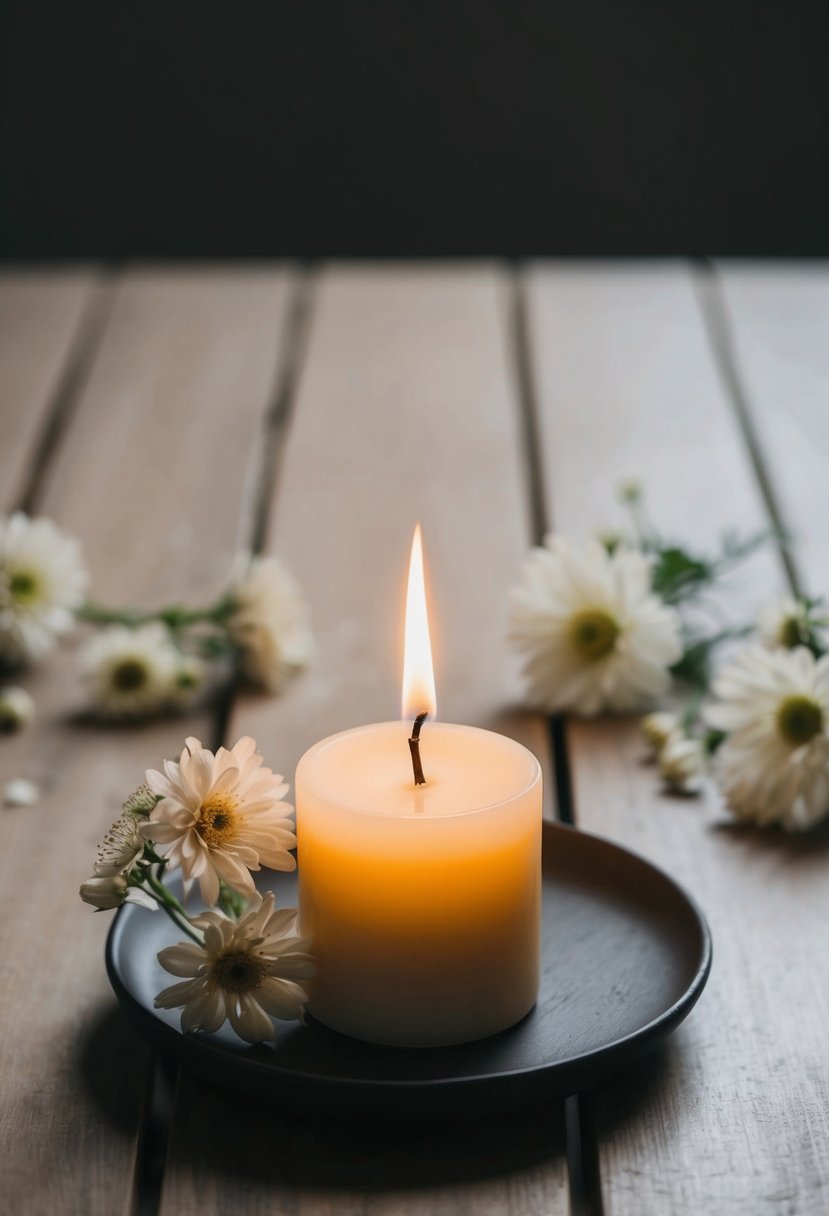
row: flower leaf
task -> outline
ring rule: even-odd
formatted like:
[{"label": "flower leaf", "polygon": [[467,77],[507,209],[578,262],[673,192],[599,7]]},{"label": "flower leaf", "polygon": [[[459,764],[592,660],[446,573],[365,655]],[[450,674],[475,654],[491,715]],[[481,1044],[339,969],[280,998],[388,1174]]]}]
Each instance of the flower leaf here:
[{"label": "flower leaf", "polygon": [[671,545],[657,549],[655,562],[652,571],[652,586],[655,593],[667,603],[674,604],[712,582],[715,576],[715,567],[704,559],[691,555],[679,546]]}]

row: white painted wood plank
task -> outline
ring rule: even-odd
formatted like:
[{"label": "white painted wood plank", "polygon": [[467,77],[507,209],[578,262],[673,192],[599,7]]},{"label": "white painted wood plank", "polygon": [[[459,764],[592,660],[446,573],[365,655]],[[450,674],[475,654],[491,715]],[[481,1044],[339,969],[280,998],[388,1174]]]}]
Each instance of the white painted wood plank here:
[{"label": "white painted wood plank", "polygon": [[[506,593],[530,538],[518,409],[508,367],[502,276],[489,267],[332,268],[321,277],[308,357],[272,513],[270,547],[292,565],[311,602],[319,648],[313,667],[279,701],[239,702],[231,733],[252,733],[269,758],[290,775],[305,747],[328,734],[357,723],[398,717],[405,579],[412,529],[422,520],[431,582],[439,717],[514,732],[544,756],[547,740],[542,722],[514,709],[520,690],[506,646]],[[566,1202],[558,1114],[530,1127],[514,1118],[481,1135],[474,1127],[399,1139],[395,1128],[358,1142],[341,1132],[293,1121],[285,1139],[263,1132],[260,1113],[231,1105],[185,1080],[165,1180],[162,1211],[166,1216],[228,1212],[242,1192],[247,1213],[296,1212],[405,1216],[561,1212]],[[336,1139],[349,1143],[347,1170],[319,1168],[315,1161],[343,1161]],[[535,1161],[526,1162],[527,1145],[534,1145]]]},{"label": "white painted wood plank", "polygon": [[90,269],[52,270],[9,269],[0,273],[0,509],[7,511],[17,504],[26,486],[33,458],[44,429],[58,384],[98,285],[96,273]]},{"label": "white painted wood plank", "polygon": [[[179,752],[184,735],[213,730],[206,713],[125,731],[81,727],[73,718],[83,699],[72,654],[65,651],[28,678],[38,706],[38,726],[2,744],[0,784],[10,777],[31,776],[43,786],[37,806],[0,811],[0,946],[5,982],[0,993],[0,1122],[3,1128],[0,1185],[3,1209],[33,1216],[106,1216],[127,1209],[139,1103],[145,1079],[146,1049],[118,1012],[104,972],[104,938],[111,918],[81,904],[76,891],[93,863],[95,845],[148,765]],[[187,601],[221,585],[250,517],[249,471],[258,453],[278,355],[287,282],[283,271],[150,271],[128,274],[120,286],[104,342],[60,449],[44,481],[40,509],[82,539],[93,576],[93,592],[116,603],[151,605],[171,596]]]},{"label": "white painted wood plank", "polygon": [[[829,1083],[824,1033],[829,981],[819,964],[815,937],[802,928],[829,922],[829,890],[824,879],[826,848],[734,828],[713,791],[702,804],[660,797],[652,769],[643,766],[636,722],[572,723],[568,731],[578,825],[616,839],[660,864],[695,895],[708,915],[714,938],[714,967],[708,990],[663,1057],[622,1080],[599,1104],[600,1159],[607,1216],[683,1216],[701,1211],[768,1214],[822,1211],[829,1201],[829,1141],[825,1134]],[[654,517],[670,533],[709,546],[725,524],[751,530],[767,522],[739,431],[711,360],[689,273],[680,267],[547,266],[536,268],[530,279],[530,305],[549,511],[560,531],[585,535],[612,522],[612,486],[622,476],[642,478]],[[748,614],[780,581],[779,565],[768,555],[756,558],[731,587],[734,608]]]}]

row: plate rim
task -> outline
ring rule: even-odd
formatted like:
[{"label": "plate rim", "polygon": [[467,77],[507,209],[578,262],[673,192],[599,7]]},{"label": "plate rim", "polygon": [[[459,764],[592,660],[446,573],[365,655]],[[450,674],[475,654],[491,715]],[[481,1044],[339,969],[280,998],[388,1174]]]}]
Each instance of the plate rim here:
[{"label": "plate rim", "polygon": [[570,834],[591,840],[649,870],[670,887],[691,912],[700,936],[700,953],[693,977],[678,999],[645,1025],[613,1041],[565,1059],[492,1072],[403,1079],[342,1077],[310,1074],[276,1064],[263,1065],[261,1060],[219,1049],[197,1034],[186,1034],[179,1028],[169,1025],[137,999],[121,977],[116,956],[123,929],[124,917],[131,905],[121,905],[108,931],[105,947],[105,972],[119,1002],[159,1048],[199,1062],[213,1063],[217,1070],[229,1068],[261,1077],[265,1071],[280,1081],[296,1085],[359,1092],[420,1093],[438,1089],[460,1090],[470,1087],[505,1084],[519,1080],[581,1070],[592,1072],[633,1048],[640,1052],[667,1035],[682,1023],[697,1003],[710,975],[713,958],[713,942],[708,922],[696,900],[665,870],[640,854],[604,836],[582,830],[575,825],[545,820],[541,829],[545,835]]}]

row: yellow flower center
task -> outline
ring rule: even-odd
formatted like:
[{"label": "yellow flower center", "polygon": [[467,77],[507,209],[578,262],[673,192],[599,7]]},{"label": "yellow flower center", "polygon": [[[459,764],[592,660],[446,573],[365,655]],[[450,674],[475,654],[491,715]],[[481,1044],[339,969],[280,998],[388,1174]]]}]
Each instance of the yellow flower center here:
[{"label": "yellow flower center", "polygon": [[140,688],[146,683],[148,675],[146,665],[138,659],[129,658],[121,661],[114,666],[111,673],[111,680],[114,687],[121,692],[128,692],[135,691]]},{"label": "yellow flower center", "polygon": [[234,832],[236,823],[235,800],[229,793],[220,793],[214,795],[201,806],[196,829],[208,848],[219,848]]},{"label": "yellow flower center", "polygon": [[589,609],[574,615],[570,623],[570,638],[574,647],[582,658],[592,662],[603,658],[613,650],[620,632],[618,624],[609,613],[601,609]]},{"label": "yellow flower center", "polygon": [[40,592],[40,583],[35,574],[24,569],[13,571],[9,580],[9,591],[14,600],[22,604],[29,604],[36,600]]},{"label": "yellow flower center", "polygon": [[781,645],[788,649],[792,649],[801,644],[803,640],[803,632],[801,619],[792,616],[784,619],[778,631],[778,639]]},{"label": "yellow flower center", "polygon": [[237,995],[244,994],[259,988],[267,973],[266,963],[250,951],[234,951],[219,957],[213,965],[213,973],[218,983],[226,992]]},{"label": "yellow flower center", "polygon": [[801,746],[809,742],[823,729],[824,721],[823,709],[814,699],[801,695],[793,695],[785,699],[779,707],[776,720],[778,730],[787,741],[797,746]]}]

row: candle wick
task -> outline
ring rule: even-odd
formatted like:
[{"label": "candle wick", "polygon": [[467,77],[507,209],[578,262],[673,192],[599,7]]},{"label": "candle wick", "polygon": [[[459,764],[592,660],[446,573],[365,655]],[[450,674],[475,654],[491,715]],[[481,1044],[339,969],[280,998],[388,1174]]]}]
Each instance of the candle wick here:
[{"label": "candle wick", "polygon": [[421,786],[426,784],[420,754],[420,734],[421,728],[428,715],[428,711],[423,711],[416,716],[409,742],[409,746],[411,754],[415,786]]}]

